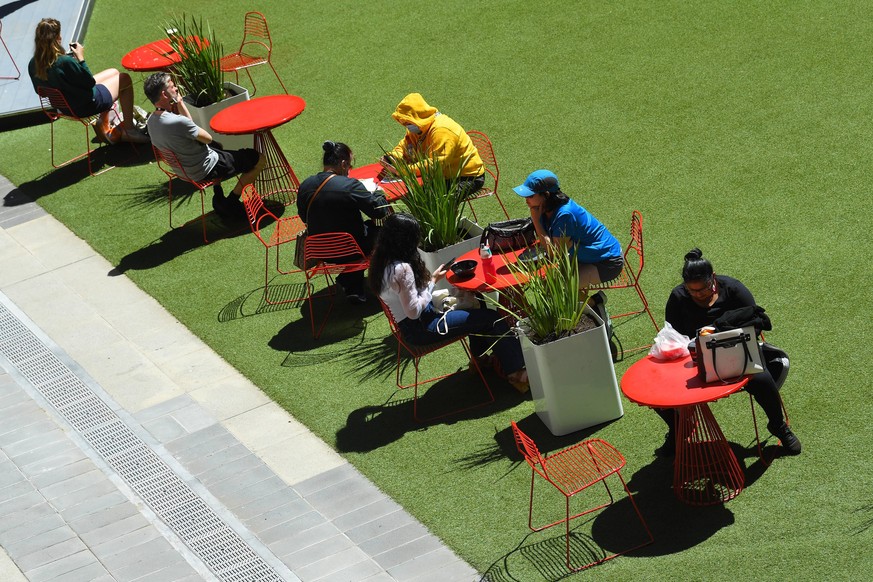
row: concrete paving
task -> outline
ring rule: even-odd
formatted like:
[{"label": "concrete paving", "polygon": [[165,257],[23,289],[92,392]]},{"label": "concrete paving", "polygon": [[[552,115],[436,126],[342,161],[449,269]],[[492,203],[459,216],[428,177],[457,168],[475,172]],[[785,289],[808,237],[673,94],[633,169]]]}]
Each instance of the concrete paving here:
[{"label": "concrete paving", "polygon": [[107,277],[112,266],[52,217],[14,192],[13,186],[0,177],[0,197],[12,191],[11,206],[0,207],[0,547],[0,580],[368,580],[477,580],[478,574],[345,460],[272,401],[124,276]]}]

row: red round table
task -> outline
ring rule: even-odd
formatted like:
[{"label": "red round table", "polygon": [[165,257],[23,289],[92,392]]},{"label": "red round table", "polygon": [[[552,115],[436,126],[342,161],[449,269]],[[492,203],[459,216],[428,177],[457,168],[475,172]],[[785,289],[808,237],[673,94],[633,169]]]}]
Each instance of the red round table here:
[{"label": "red round table", "polygon": [[249,134],[254,133],[254,148],[264,155],[267,163],[255,182],[257,190],[263,198],[270,198],[280,201],[286,206],[295,203],[299,181],[275,139],[271,130],[297,117],[306,107],[305,101],[300,97],[292,95],[275,95],[259,97],[230,106],[214,116],[209,124],[215,132],[232,135]]},{"label": "red round table", "polygon": [[349,173],[349,177],[360,180],[371,179],[376,183],[377,187],[383,191],[388,202],[393,202],[403,197],[407,192],[407,188],[402,180],[391,180],[385,181],[378,179],[383,167],[379,162],[353,168]]},{"label": "red round table", "polygon": [[674,465],[674,492],[681,501],[693,505],[711,505],[725,502],[737,496],[744,487],[744,474],[737,460],[707,403],[730,395],[742,389],[748,383],[748,376],[734,383],[706,383],[697,376],[698,369],[690,356],[670,361],[663,361],[647,356],[632,365],[621,378],[621,389],[625,396],[635,403],[652,408],[675,408],[678,412],[676,443],[676,459]]},{"label": "red round table", "polygon": [[[122,58],[121,65],[129,71],[145,73],[169,70],[180,61],[180,56],[172,47],[167,39],[161,39],[133,49]],[[197,42],[208,45],[208,40],[201,39]]]},{"label": "red round table", "polygon": [[457,288],[473,292],[484,292],[499,291],[522,284],[527,280],[522,274],[513,273],[506,263],[515,263],[518,256],[523,250],[509,252],[505,254],[494,254],[492,259],[496,274],[494,282],[487,282],[483,266],[479,254],[479,248],[470,251],[456,258],[455,261],[470,260],[476,261],[475,273],[471,278],[460,280],[450,271],[447,276],[448,282]]}]

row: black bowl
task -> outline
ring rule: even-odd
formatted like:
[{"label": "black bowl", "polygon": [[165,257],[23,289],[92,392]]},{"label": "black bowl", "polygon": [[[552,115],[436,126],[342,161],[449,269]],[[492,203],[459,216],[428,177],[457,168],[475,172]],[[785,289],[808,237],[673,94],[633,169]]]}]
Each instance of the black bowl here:
[{"label": "black bowl", "polygon": [[470,259],[469,260],[457,261],[449,268],[458,280],[465,280],[470,278],[474,275],[477,261]]}]

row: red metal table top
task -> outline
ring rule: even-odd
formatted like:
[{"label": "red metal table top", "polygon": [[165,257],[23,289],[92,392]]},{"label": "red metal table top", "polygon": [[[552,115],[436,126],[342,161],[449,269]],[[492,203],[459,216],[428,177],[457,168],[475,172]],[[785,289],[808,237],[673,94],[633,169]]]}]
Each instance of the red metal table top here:
[{"label": "red metal table top", "polygon": [[690,356],[670,361],[661,361],[647,355],[645,358],[636,362],[626,371],[621,380],[621,391],[632,401],[641,405],[658,408],[667,408],[687,406],[714,401],[737,392],[747,384],[748,376],[736,382],[725,384],[720,382],[706,383],[697,376],[697,368]]},{"label": "red metal table top", "polygon": [[522,284],[525,280],[518,278],[521,276],[512,273],[507,266],[507,262],[512,263],[516,262],[519,254],[524,251],[514,251],[504,254],[494,254],[492,259],[496,274],[496,280],[492,283],[487,283],[485,278],[484,269],[479,254],[479,248],[470,251],[454,259],[458,261],[471,259],[476,261],[475,273],[470,279],[460,280],[450,271],[447,277],[449,283],[460,289],[476,292],[487,292],[504,289]]},{"label": "red metal table top", "polygon": [[403,197],[407,191],[405,184],[401,180],[391,181],[379,181],[378,176],[383,167],[380,163],[374,163],[363,166],[354,168],[349,172],[349,176],[358,180],[373,179],[376,183],[377,187],[385,192],[386,200],[392,202]]},{"label": "red metal table top", "polygon": [[249,134],[274,128],[279,126],[295,118],[305,109],[306,103],[301,97],[290,95],[273,95],[258,97],[233,105],[221,111],[212,118],[210,125],[213,130],[219,133],[234,135]]},{"label": "red metal table top", "polygon": [[[140,72],[151,72],[167,70],[180,61],[180,55],[175,52],[167,39],[162,39],[147,44],[132,50],[123,57],[121,61],[122,66],[129,71]],[[199,42],[208,45],[208,40],[201,38]]]}]

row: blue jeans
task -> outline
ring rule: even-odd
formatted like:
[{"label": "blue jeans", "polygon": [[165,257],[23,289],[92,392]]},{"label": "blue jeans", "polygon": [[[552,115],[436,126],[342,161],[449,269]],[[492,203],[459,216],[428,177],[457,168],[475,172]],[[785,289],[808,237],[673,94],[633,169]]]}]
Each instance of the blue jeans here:
[{"label": "blue jeans", "polygon": [[[468,334],[471,351],[477,357],[484,355],[490,348],[498,359],[503,373],[510,374],[525,367],[519,340],[510,331],[509,327],[498,312],[489,309],[451,310],[445,316],[444,322],[440,321],[443,316],[434,309],[432,304],[428,304],[417,320],[407,318],[397,323],[403,337],[410,343],[417,345],[426,345]],[[448,333],[442,336],[437,330],[438,325],[445,332],[447,324]]]}]

